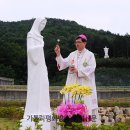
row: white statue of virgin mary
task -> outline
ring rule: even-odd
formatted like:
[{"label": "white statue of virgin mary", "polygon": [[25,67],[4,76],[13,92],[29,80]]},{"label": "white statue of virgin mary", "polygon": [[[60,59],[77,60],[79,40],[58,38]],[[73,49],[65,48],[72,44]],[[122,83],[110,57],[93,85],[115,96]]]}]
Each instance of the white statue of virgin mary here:
[{"label": "white statue of virgin mary", "polygon": [[27,97],[24,115],[24,117],[22,120],[22,125],[21,130],[25,130],[26,128],[31,126],[32,128],[32,130],[35,130],[34,124],[35,123],[31,120],[36,117],[43,119],[40,123],[43,125],[43,130],[50,130],[50,121],[47,120],[47,116],[48,118],[52,115],[51,112],[50,104],[49,89],[49,85],[47,68],[46,66],[44,54],[44,48],[43,50],[44,45],[43,36],[41,35],[41,31],[43,30],[45,26],[47,21],[44,17],[44,19],[37,18],[34,22],[32,27],[30,31],[28,32],[27,37],[27,46],[28,64],[28,72],[27,91]]}]

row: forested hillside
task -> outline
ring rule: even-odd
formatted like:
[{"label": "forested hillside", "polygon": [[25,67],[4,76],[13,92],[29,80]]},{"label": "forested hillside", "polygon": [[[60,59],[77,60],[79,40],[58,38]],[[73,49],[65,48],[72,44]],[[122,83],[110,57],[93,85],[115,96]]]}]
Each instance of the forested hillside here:
[{"label": "forested hillside", "polygon": [[[56,66],[54,48],[56,44],[58,37],[61,41],[60,43],[63,57],[67,56],[71,51],[75,50],[74,41],[75,37],[80,34],[83,33],[87,34],[88,39],[87,48],[95,54],[97,62],[97,67],[110,67],[115,66],[113,67],[118,67],[118,64],[122,66],[119,67],[125,67],[129,68],[130,62],[129,58],[130,56],[130,35],[126,34],[125,36],[115,35],[108,31],[106,32],[102,30],[96,30],[88,28],[85,27],[77,24],[76,22],[72,21],[67,21],[65,20],[48,18],[48,21],[46,26],[42,33],[44,37],[45,46],[44,48],[45,52],[46,62],[48,69],[50,82],[54,83],[55,82],[62,79],[64,80],[66,77],[66,71],[61,72],[60,75],[63,75],[59,77],[59,73]],[[32,20],[27,20],[15,22],[6,22],[0,21],[0,77],[5,77],[14,78],[16,84],[26,84],[27,78],[27,62],[26,43],[26,39],[27,33],[30,29],[33,23],[34,19],[30,19]],[[102,59],[104,55],[104,53],[103,49],[105,46],[109,47],[109,55],[112,60],[107,60],[107,62]],[[119,60],[117,60],[114,63],[112,62],[116,60],[114,58],[119,58]]]}]

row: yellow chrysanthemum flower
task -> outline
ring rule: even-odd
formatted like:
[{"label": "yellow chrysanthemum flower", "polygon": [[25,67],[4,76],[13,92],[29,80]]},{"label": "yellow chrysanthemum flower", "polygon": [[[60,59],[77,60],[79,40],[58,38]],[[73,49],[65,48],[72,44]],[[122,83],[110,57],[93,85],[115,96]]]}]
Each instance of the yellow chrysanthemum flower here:
[{"label": "yellow chrysanthemum flower", "polygon": [[82,86],[78,84],[72,84],[64,86],[64,88],[59,92],[62,94],[71,93],[72,98],[73,97],[77,95],[79,95],[83,97],[86,95],[91,95],[92,93],[92,88],[90,86],[86,86],[82,85]]}]

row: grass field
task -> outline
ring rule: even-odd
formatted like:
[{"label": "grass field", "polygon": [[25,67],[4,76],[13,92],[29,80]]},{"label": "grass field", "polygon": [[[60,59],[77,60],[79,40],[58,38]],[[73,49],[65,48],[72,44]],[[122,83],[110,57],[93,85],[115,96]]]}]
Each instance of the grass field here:
[{"label": "grass field", "polygon": [[17,121],[16,120],[12,120],[5,118],[0,118],[0,130],[13,130],[13,128],[15,128],[17,124]]}]

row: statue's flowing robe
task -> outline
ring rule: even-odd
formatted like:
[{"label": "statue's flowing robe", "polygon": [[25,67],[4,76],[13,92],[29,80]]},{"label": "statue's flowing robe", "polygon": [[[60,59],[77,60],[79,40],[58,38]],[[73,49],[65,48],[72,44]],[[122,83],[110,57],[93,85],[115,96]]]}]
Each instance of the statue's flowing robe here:
[{"label": "statue's flowing robe", "polygon": [[28,63],[28,74],[27,95],[27,101],[25,111],[25,117],[28,113],[29,115],[34,114],[40,115],[46,114],[50,115],[50,104],[49,91],[49,87],[48,74],[46,65],[44,56],[43,47],[44,45],[43,38],[39,36],[35,36],[34,34],[28,33],[27,40],[27,45]]},{"label": "statue's flowing robe", "polygon": [[44,45],[43,36],[40,35],[40,32],[38,32],[38,28],[40,24],[41,20],[40,22],[37,18],[34,22],[34,23],[31,30],[27,35],[27,53],[28,71],[27,92],[27,97],[25,109],[24,113],[24,117],[22,121],[22,128],[19,130],[26,130],[24,129],[30,126],[32,127],[32,130],[35,130],[34,126],[34,122],[31,119],[37,117],[43,119],[41,122],[43,126],[41,127],[44,129],[49,130],[51,129],[50,122],[47,121],[47,116],[51,116],[52,119],[52,114],[50,106],[49,86],[49,85],[47,68],[45,62],[44,51]]}]

